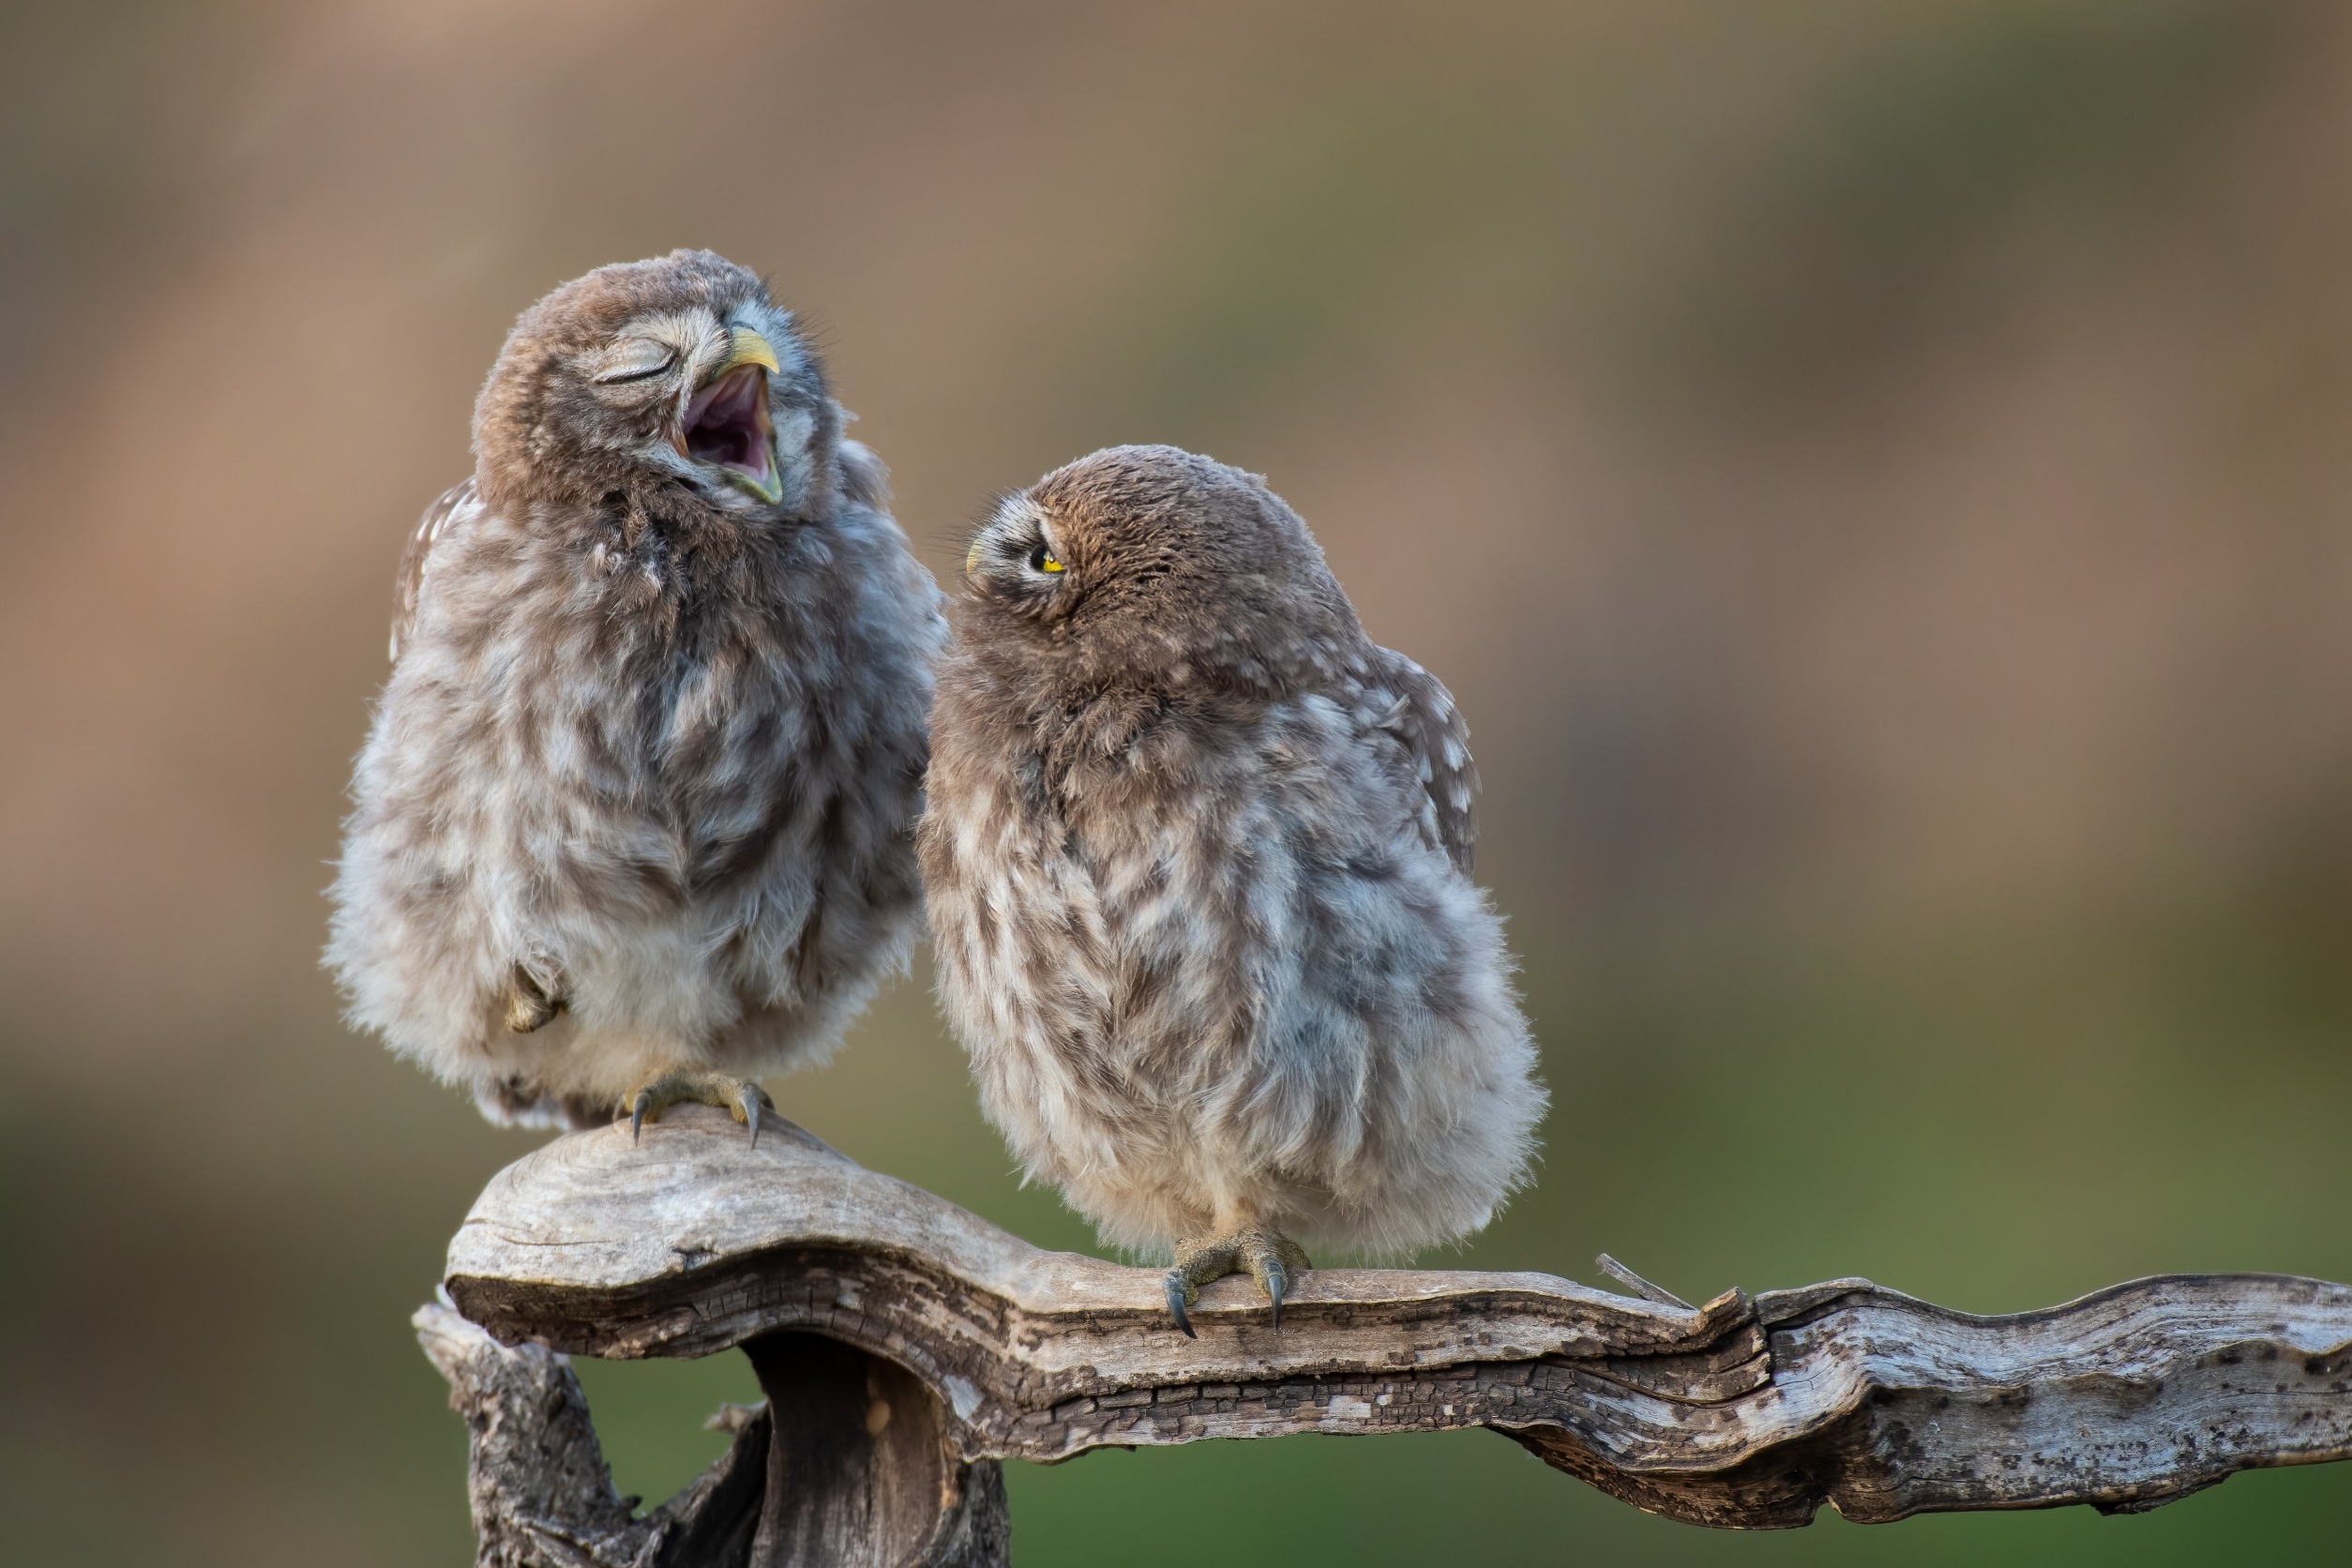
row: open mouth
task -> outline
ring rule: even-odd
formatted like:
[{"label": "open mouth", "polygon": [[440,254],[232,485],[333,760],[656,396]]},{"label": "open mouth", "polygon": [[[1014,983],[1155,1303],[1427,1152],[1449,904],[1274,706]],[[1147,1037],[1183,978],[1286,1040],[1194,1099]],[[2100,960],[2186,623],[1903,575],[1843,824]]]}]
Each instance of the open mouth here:
[{"label": "open mouth", "polygon": [[781,487],[775,460],[766,367],[755,362],[738,364],[716,377],[694,397],[685,415],[680,445],[687,458],[716,467],[744,487],[771,504],[780,498]]}]

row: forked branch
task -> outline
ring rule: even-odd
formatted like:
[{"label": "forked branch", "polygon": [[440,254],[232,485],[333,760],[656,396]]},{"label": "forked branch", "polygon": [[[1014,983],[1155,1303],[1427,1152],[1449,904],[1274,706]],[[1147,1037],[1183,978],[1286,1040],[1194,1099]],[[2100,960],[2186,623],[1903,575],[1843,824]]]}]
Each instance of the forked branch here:
[{"label": "forked branch", "polygon": [[[1191,1340],[1168,1327],[1157,1272],[1037,1249],[941,1199],[860,1167],[792,1124],[774,1121],[756,1150],[720,1112],[686,1109],[647,1129],[639,1148],[621,1130],[574,1134],[528,1155],[491,1182],[451,1245],[446,1288],[458,1309],[502,1342],[610,1357],[697,1356],[745,1346],[793,1436],[755,1423],[701,1488],[712,1498],[758,1470],[767,1483],[719,1555],[652,1561],[1002,1561],[1004,1513],[994,1460],[1061,1460],[1092,1449],[1309,1432],[1360,1434],[1489,1426],[1615,1497],[1677,1518],[1732,1529],[1802,1526],[1825,1500],[1854,1520],[1877,1523],[1928,1511],[2089,1504],[2110,1512],[2151,1508],[2249,1468],[2352,1457],[2352,1288],[2280,1275],[2166,1276],[2115,1287],[2059,1307],[1997,1318],[1959,1314],[1854,1279],[1684,1305],[1654,1288],[1634,1300],[1545,1274],[1319,1269],[1299,1280],[1276,1334],[1250,1281],[1231,1278],[1203,1290]],[[669,1504],[668,1538],[684,1539],[698,1501]],[[564,1400],[547,1396],[550,1432],[576,1433]],[[435,1357],[467,1403],[464,1358]],[[478,1421],[476,1518],[484,1508]]]}]

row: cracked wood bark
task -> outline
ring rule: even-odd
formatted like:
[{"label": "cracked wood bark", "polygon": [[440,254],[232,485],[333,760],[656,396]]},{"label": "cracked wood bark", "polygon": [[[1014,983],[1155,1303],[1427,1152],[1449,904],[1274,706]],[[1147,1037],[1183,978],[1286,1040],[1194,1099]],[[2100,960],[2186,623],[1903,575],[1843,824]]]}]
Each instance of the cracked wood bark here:
[{"label": "cracked wood bark", "polygon": [[448,1306],[429,1304],[412,1319],[428,1357],[452,1386],[452,1403],[471,1430],[469,1486],[481,1568],[686,1568],[705,1563],[746,1562],[760,1515],[770,1433],[764,1413],[745,1425],[726,1457],[644,1520],[634,1517],[633,1500],[617,1497],[580,1390],[564,1357],[538,1347],[505,1348]]},{"label": "cracked wood bark", "polygon": [[[1156,1272],[1036,1249],[941,1199],[858,1166],[790,1123],[773,1120],[756,1151],[723,1113],[687,1107],[630,1142],[625,1129],[561,1138],[495,1177],[451,1244],[446,1289],[460,1312],[503,1342],[611,1357],[692,1356],[745,1346],[780,1410],[793,1410],[770,1369],[831,1340],[871,1380],[894,1379],[895,1479],[859,1478],[864,1457],[818,1476],[826,1430],[855,1447],[857,1388],[834,1370],[834,1413],[797,1470],[768,1453],[760,1537],[727,1563],[813,1560],[1002,1561],[1000,1459],[1062,1460],[1093,1448],[1315,1432],[1361,1434],[1486,1425],[1614,1496],[1679,1519],[1735,1529],[1800,1526],[1825,1501],[1865,1523],[1929,1511],[2090,1504],[2111,1512],[2151,1508],[2249,1468],[2352,1457],[2352,1288],[2284,1275],[2168,1276],[2117,1286],[2059,1307],[2001,1317],[1962,1315],[1854,1279],[1752,1296],[1733,1289],[1697,1306],[1613,1295],[1545,1274],[1321,1269],[1299,1280],[1278,1334],[1249,1280],[1231,1278],[1204,1289],[1189,1341],[1168,1326]],[[891,1554],[821,1531],[869,1530],[895,1518]],[[739,1446],[700,1486],[755,1469]],[[810,1500],[852,1483],[867,1489],[855,1507]],[[476,1420],[477,1518],[487,1438]],[[684,1499],[671,1529],[714,1505]]]},{"label": "cracked wood bark", "polygon": [[581,1391],[564,1356],[535,1345],[505,1347],[447,1305],[426,1304],[412,1319],[426,1354],[452,1387],[452,1404],[470,1427],[469,1488],[480,1568],[731,1568],[757,1563],[995,1568],[1006,1562],[1010,1526],[998,1466],[959,1463],[945,1443],[936,1402],[904,1369],[837,1341],[805,1334],[766,1334],[746,1345],[771,1402],[740,1422],[730,1452],[693,1484],[642,1519],[614,1490]]}]

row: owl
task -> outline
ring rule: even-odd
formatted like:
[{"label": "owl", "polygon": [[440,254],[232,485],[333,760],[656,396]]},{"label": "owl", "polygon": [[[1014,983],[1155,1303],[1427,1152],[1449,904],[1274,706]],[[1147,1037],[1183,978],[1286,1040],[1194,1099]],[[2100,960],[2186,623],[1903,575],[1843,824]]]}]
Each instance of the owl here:
[{"label": "owl", "polygon": [[953,650],[941,668],[926,814],[917,834],[942,1003],[972,1061],[985,1109],[1032,1177],[1054,1184],[1114,1246],[1174,1254],[1165,1291],[1177,1328],[1203,1283],[1245,1269],[1268,1296],[1274,1325],[1305,1244],[1393,1256],[1477,1231],[1527,1174],[1545,1103],[1498,916],[1470,879],[1475,777],[1464,724],[1441,684],[1410,659],[1371,643],[1303,520],[1257,477],[1169,446],[1125,446],[1082,458],[1001,504],[970,542]]},{"label": "owl", "polygon": [[913,845],[935,661],[947,638],[940,593],[888,512],[883,469],[843,428],[819,360],[753,273],[705,250],[602,268],[558,288],[519,318],[477,400],[475,475],[429,509],[398,575],[390,676],[355,769],[326,957],[347,994],[350,1018],[446,1081],[468,1087],[492,1120],[589,1125],[627,1109],[635,1128],[681,1100],[723,1105],[757,1137],[767,1096],[750,1077],[823,1060],[884,977],[901,967],[921,912]]}]

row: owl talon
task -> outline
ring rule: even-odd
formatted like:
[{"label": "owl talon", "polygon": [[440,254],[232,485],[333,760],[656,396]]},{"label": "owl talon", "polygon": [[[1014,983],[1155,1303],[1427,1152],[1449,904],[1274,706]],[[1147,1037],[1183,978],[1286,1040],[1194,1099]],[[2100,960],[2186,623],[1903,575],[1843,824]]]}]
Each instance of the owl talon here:
[{"label": "owl talon", "polygon": [[1187,1306],[1196,1290],[1180,1267],[1168,1271],[1165,1280],[1166,1298],[1168,1309],[1176,1326],[1188,1337],[1197,1339],[1198,1335],[1188,1319]]},{"label": "owl talon", "polygon": [[1288,1283],[1287,1275],[1279,1259],[1263,1259],[1261,1268],[1256,1271],[1259,1282],[1271,1303],[1271,1323],[1274,1331],[1278,1332],[1281,1325],[1281,1309]]},{"label": "owl talon", "polygon": [[543,981],[523,965],[519,963],[514,966],[508,990],[506,1022],[511,1032],[529,1034],[543,1027],[566,1009],[568,1001],[560,993],[561,981]]},{"label": "owl talon", "polygon": [[762,1113],[775,1108],[771,1097],[757,1083],[705,1070],[677,1067],[635,1090],[623,1103],[629,1116],[633,1142],[641,1141],[641,1128],[646,1122],[657,1122],[664,1108],[681,1103],[702,1103],[728,1110],[734,1120],[748,1126],[752,1147],[757,1147]]},{"label": "owl talon", "polygon": [[1273,1329],[1280,1329],[1282,1305],[1291,1284],[1291,1271],[1304,1272],[1310,1265],[1303,1248],[1278,1231],[1259,1226],[1211,1241],[1179,1241],[1174,1263],[1166,1279],[1171,1315],[1181,1330],[1197,1338],[1184,1306],[1197,1298],[1197,1289],[1227,1274],[1246,1272],[1254,1277],[1270,1301]]}]

